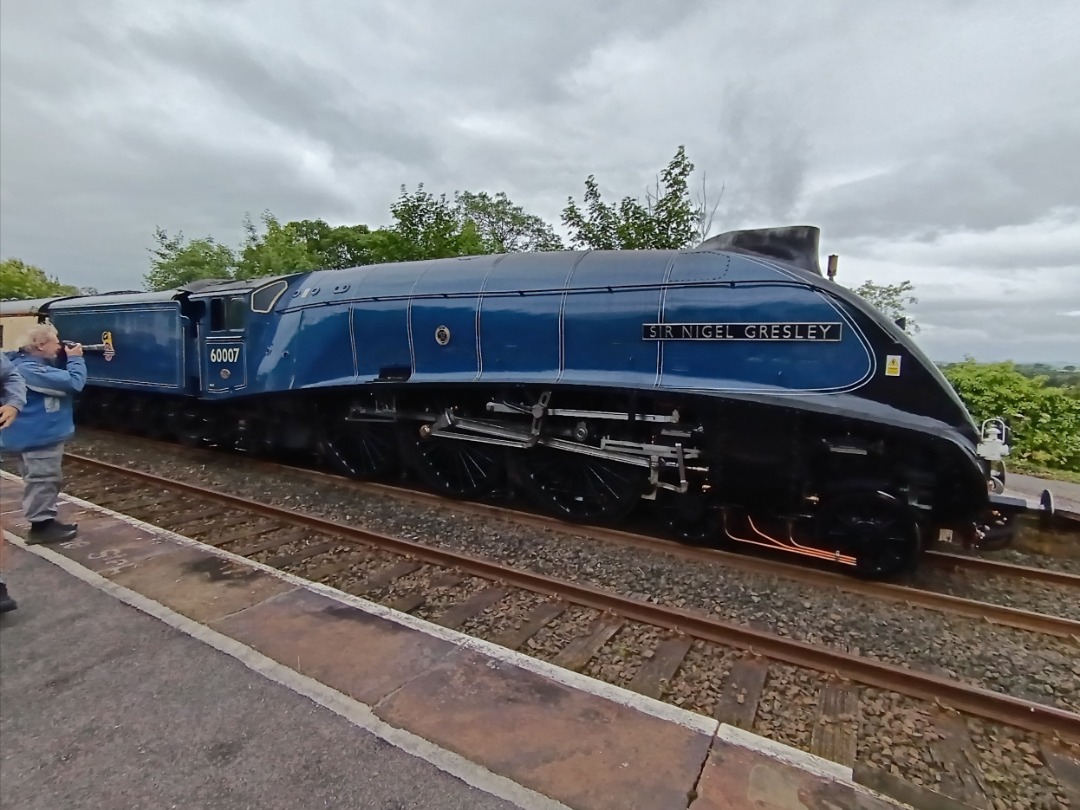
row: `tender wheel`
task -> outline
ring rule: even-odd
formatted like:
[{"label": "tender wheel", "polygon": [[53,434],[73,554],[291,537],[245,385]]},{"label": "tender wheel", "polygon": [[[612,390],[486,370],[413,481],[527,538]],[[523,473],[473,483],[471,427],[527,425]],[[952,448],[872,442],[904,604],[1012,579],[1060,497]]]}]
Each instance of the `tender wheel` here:
[{"label": "tender wheel", "polygon": [[920,529],[913,510],[899,499],[885,493],[865,491],[837,495],[825,502],[819,514],[819,545],[830,550],[839,550],[856,557],[855,574],[868,579],[884,579],[913,568],[916,563],[922,547]]},{"label": "tender wheel", "polygon": [[401,439],[401,449],[409,467],[425,483],[439,493],[452,497],[466,499],[476,498],[488,494],[506,480],[505,450],[498,446],[453,439],[421,437],[419,425],[405,426]]},{"label": "tender wheel", "polygon": [[355,478],[377,478],[387,476],[398,467],[398,454],[397,439],[393,426],[389,424],[353,421],[335,420],[325,431],[320,440],[320,451],[324,459],[338,471]]},{"label": "tender wheel", "polygon": [[643,468],[597,458],[543,447],[515,452],[511,457],[511,477],[526,496],[539,507],[559,517],[575,521],[612,522],[628,514],[638,502],[647,482],[647,471]]}]

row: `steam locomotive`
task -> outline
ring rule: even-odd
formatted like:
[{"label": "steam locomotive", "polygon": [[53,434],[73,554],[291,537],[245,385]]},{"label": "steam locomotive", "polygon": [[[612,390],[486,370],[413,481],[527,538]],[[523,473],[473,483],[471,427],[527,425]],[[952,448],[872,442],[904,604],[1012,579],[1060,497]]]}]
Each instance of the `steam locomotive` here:
[{"label": "steam locomotive", "polygon": [[299,273],[247,281],[201,281],[163,292],[76,296],[0,304],[0,314],[32,314],[55,323],[62,337],[99,346],[87,356],[89,381],[77,408],[81,422],[266,453],[306,451],[354,478],[414,477],[444,496],[471,499],[510,489],[552,515],[574,521],[613,524],[644,508],[682,542],[762,546],[828,562],[858,576],[880,578],[911,569],[940,532],[983,533],[1008,500],[994,494],[989,462],[1006,451],[997,434],[982,435],[953,389],[904,331],[858,296],[821,275],[816,227],[790,227],[726,233],[688,250],[578,251],[477,256]]}]

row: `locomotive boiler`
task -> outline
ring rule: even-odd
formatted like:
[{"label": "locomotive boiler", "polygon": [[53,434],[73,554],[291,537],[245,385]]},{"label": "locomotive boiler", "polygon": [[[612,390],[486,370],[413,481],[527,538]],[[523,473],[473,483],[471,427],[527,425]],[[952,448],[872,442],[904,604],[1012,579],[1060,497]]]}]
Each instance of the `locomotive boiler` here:
[{"label": "locomotive boiler", "polygon": [[683,542],[757,545],[828,561],[860,576],[885,577],[912,566],[940,531],[977,532],[994,504],[980,431],[947,381],[903,331],[857,295],[821,276],[816,227],[734,231],[687,250],[570,251],[483,256],[378,265],[233,282],[200,282],[160,293],[79,296],[34,302],[34,312],[55,322],[63,338],[108,345],[109,351],[87,356],[89,380],[78,411],[80,420],[263,452],[312,452],[349,476],[380,479],[408,473],[444,496],[475,499],[509,488],[553,515],[574,521],[612,523],[645,509]]}]

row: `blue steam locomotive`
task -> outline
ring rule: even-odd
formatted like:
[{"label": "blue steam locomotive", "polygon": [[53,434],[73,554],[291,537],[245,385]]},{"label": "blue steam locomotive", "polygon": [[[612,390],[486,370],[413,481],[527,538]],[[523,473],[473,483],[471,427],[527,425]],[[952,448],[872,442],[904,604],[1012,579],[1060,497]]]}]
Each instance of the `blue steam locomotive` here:
[{"label": "blue steam locomotive", "polygon": [[260,452],[311,451],[350,476],[375,479],[408,473],[447,497],[475,498],[510,489],[564,520],[611,523],[645,507],[682,541],[746,543],[829,561],[859,576],[884,577],[912,566],[941,531],[982,532],[995,505],[984,438],[949,384],[902,330],[852,292],[822,277],[816,227],[732,231],[688,250],[525,253],[379,265],[231,282],[196,282],[171,291],[66,297],[18,304],[53,322],[64,338],[99,346],[87,359],[89,379],[77,411],[81,422]]}]

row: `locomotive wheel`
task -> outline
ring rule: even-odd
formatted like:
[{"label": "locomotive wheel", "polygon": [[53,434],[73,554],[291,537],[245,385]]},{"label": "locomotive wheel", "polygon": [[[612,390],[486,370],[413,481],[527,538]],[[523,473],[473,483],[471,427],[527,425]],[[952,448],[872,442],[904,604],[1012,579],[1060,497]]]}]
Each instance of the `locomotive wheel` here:
[{"label": "locomotive wheel", "polygon": [[561,518],[584,522],[612,522],[628,514],[638,502],[645,488],[648,473],[642,468],[598,458],[541,447],[532,450],[520,451],[511,455],[511,477],[527,497],[540,508]]},{"label": "locomotive wheel", "polygon": [[398,451],[393,426],[387,424],[342,420],[335,422],[326,429],[320,441],[320,451],[324,459],[332,466],[346,475],[356,478],[374,478],[383,477],[393,472],[397,466]]},{"label": "locomotive wheel", "polygon": [[922,547],[919,526],[913,511],[908,505],[893,496],[877,491],[857,491],[837,495],[825,502],[819,515],[819,545],[829,550],[840,550],[856,557],[855,573],[865,579],[884,579],[914,567]]},{"label": "locomotive wheel", "polygon": [[722,514],[716,509],[711,507],[710,500],[702,490],[691,485],[690,489],[682,494],[665,490],[658,493],[656,507],[659,517],[666,532],[679,541],[691,545],[711,545],[722,528]]},{"label": "locomotive wheel", "polygon": [[401,447],[409,468],[426,484],[441,494],[455,498],[468,499],[480,497],[489,493],[505,481],[505,451],[498,446],[444,438],[421,438],[418,425],[407,425],[402,432]]}]

